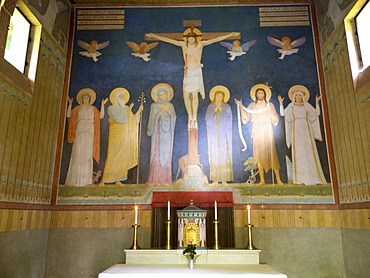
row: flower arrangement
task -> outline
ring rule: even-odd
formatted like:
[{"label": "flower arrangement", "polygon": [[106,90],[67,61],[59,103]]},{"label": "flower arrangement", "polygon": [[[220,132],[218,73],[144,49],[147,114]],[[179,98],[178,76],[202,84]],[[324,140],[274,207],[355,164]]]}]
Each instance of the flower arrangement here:
[{"label": "flower arrangement", "polygon": [[198,254],[195,252],[197,245],[195,244],[188,244],[186,248],[183,251],[183,253],[184,255],[189,254],[190,259],[192,260],[194,259],[194,255]]}]

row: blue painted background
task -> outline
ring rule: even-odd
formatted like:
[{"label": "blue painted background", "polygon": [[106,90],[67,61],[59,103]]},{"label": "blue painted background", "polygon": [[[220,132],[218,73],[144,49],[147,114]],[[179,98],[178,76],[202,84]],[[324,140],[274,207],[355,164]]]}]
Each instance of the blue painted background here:
[{"label": "blue painted background", "polygon": [[[231,91],[229,103],[233,110],[233,156],[234,182],[245,182],[250,172],[244,172],[244,161],[252,155],[252,142],[250,137],[251,123],[243,126],[243,132],[249,148],[245,153],[241,151],[242,145],[238,135],[236,107],[233,98],[242,99],[245,106],[252,101],[249,94],[251,87],[256,84],[268,82],[272,89],[272,103],[279,114],[277,95],[285,96],[284,107],[290,102],[287,94],[290,87],[297,84],[305,85],[310,91],[311,95],[309,102],[314,106],[315,96],[320,93],[312,26],[296,27],[259,27],[259,6],[227,6],[220,7],[129,8],[125,8],[125,30],[74,31],[69,96],[74,97],[81,88],[90,87],[96,91],[97,99],[94,105],[99,109],[102,98],[109,97],[110,92],[117,87],[125,87],[132,94],[129,103],[135,102],[134,112],[138,107],[138,97],[141,92],[145,92],[147,101],[143,113],[140,167],[140,182],[145,183],[148,173],[150,146],[150,138],[145,134],[151,101],[150,93],[153,86],[161,82],[169,83],[174,89],[175,95],[172,101],[177,113],[173,159],[173,178],[175,178],[178,167],[178,159],[187,153],[188,144],[187,137],[187,115],[182,97],[183,61],[181,48],[162,42],[155,48],[151,50],[151,61],[145,62],[140,58],[136,58],[131,55],[132,51],[124,41],[143,42],[145,33],[182,33],[188,27],[183,27],[183,20],[201,20],[202,26],[198,27],[202,32],[241,32],[241,43],[256,39],[257,43],[246,54],[230,62],[227,50],[218,43],[203,48],[203,75],[206,92],[206,99],[200,101],[198,112],[198,132],[200,161],[203,166],[205,174],[209,177],[209,169],[204,114],[209,103],[208,93],[213,86],[224,85]],[[276,47],[267,42],[267,36],[278,38],[289,36],[294,40],[306,35],[306,43],[299,48],[299,52],[280,60]],[[285,143],[284,118],[280,117],[279,123],[274,129],[275,138],[281,169],[282,182],[287,182],[285,156],[288,152]],[[98,62],[78,54],[82,49],[77,44],[77,39],[89,42],[95,39],[99,42],[110,41],[110,45],[103,50]],[[108,130],[107,113],[101,123],[101,160],[99,164],[94,165],[94,170],[103,170],[106,157]],[[65,134],[60,182],[64,184],[70,157],[71,144],[67,143]],[[326,179],[330,182],[326,143],[316,141]],[[130,170],[128,183],[136,183],[136,169]],[[325,138],[324,126],[321,116],[321,127]],[[267,182],[271,181],[266,177]]]}]

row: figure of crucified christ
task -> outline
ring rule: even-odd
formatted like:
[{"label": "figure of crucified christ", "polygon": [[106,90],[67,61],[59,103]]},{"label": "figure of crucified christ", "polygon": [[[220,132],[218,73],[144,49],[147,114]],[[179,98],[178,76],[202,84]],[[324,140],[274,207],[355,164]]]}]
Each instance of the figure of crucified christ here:
[{"label": "figure of crucified christ", "polygon": [[232,37],[241,35],[239,32],[234,32],[207,40],[202,41],[201,36],[201,32],[195,28],[188,28],[183,34],[184,40],[182,41],[169,38],[151,33],[146,35],[147,36],[182,48],[184,63],[183,93],[184,102],[188,116],[188,129],[198,129],[197,118],[197,113],[199,100],[198,99],[198,93],[200,93],[203,100],[205,98],[205,94],[202,70],[203,65],[201,61],[203,47],[226,39]]}]

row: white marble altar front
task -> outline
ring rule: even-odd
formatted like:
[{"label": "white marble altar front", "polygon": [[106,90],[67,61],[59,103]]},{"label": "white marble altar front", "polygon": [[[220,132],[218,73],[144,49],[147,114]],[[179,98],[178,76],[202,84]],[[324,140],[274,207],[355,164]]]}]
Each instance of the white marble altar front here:
[{"label": "white marble altar front", "polygon": [[[219,250],[209,249],[196,249],[196,264],[230,264],[259,265],[259,258],[260,250],[231,249],[223,249]],[[183,249],[169,250],[145,249],[135,250],[127,249],[129,250],[124,250],[126,255],[126,264],[187,264],[188,262],[187,258],[183,254]]]},{"label": "white marble altar front", "polygon": [[247,265],[225,264],[219,265],[197,264],[195,265],[195,269],[189,269],[187,265],[179,264],[116,264],[99,274],[98,278],[108,278],[131,277],[139,277],[164,278],[183,277],[191,275],[191,277],[214,278],[222,278],[229,277],[231,274],[233,278],[288,278],[285,274],[279,272],[269,266],[264,264],[252,265]]}]

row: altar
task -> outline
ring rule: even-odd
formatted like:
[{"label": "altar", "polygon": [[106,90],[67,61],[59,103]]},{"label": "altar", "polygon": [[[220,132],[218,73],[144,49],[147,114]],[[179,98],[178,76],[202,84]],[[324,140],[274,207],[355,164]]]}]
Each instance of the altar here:
[{"label": "altar", "polygon": [[[237,264],[252,265],[259,264],[259,258],[260,250],[231,249],[223,249],[219,250],[207,249],[196,249],[196,265],[205,264],[219,265],[224,264]],[[183,249],[162,250],[154,249],[144,249],[136,250],[128,249],[124,250],[126,255],[126,264],[187,264],[188,262],[187,258],[183,254]]]},{"label": "altar", "polygon": [[114,278],[136,276],[134,277],[168,278],[166,277],[172,278],[177,276],[184,277],[187,275],[191,275],[191,277],[214,278],[219,278],[229,277],[230,274],[235,278],[287,278],[286,275],[277,271],[273,268],[266,264],[248,265],[224,264],[218,265],[196,264],[195,269],[189,269],[187,265],[181,264],[116,264],[99,274],[98,278]]},{"label": "altar", "polygon": [[[227,248],[221,249],[218,243],[218,212],[217,202],[214,200],[214,220],[215,242],[213,250],[207,248],[206,228],[207,220],[206,222],[207,211],[199,208],[195,206],[192,199],[189,205],[183,209],[176,211],[176,220],[178,231],[175,237],[177,244],[177,248],[171,248],[170,239],[171,231],[170,227],[171,221],[170,206],[170,202],[167,200],[167,221],[165,221],[167,228],[167,243],[165,249],[141,249],[137,241],[138,227],[136,219],[137,217],[137,210],[135,210],[135,219],[133,239],[133,244],[129,249],[124,249],[125,257],[124,264],[116,264],[107,269],[99,274],[98,278],[108,278],[127,277],[131,275],[138,277],[159,277],[164,278],[168,277],[172,278],[176,275],[184,276],[189,274],[193,277],[227,277],[231,275],[235,277],[245,277],[288,278],[285,274],[281,273],[270,266],[266,264],[260,264],[259,258],[261,250],[256,249],[253,245],[252,240],[252,234],[250,220],[250,206],[247,207],[248,211],[248,246],[244,249],[239,249]],[[185,245],[190,246],[196,246],[196,252],[193,260],[189,261],[189,254],[184,255]],[[158,222],[163,223],[160,219]]]},{"label": "altar", "polygon": [[211,249],[196,249],[195,265],[195,269],[189,269],[187,257],[183,255],[183,249],[162,250],[156,249],[141,249],[137,250],[125,249],[126,260],[126,264],[117,264],[107,269],[99,274],[98,278],[111,278],[126,277],[133,274],[137,277],[146,277],[149,275],[152,277],[169,277],[173,278],[174,275],[190,275],[193,277],[224,277],[230,275],[234,277],[279,278],[288,278],[285,274],[279,272],[270,266],[265,264],[260,264],[259,259],[260,250],[230,249],[215,250]]}]

